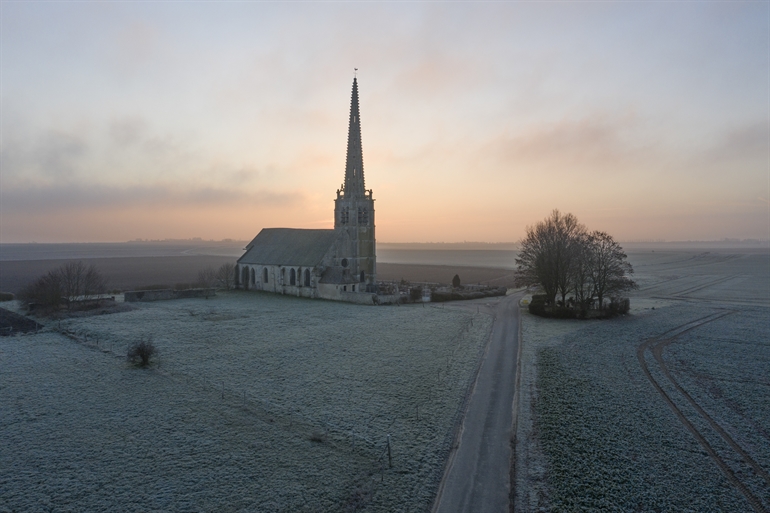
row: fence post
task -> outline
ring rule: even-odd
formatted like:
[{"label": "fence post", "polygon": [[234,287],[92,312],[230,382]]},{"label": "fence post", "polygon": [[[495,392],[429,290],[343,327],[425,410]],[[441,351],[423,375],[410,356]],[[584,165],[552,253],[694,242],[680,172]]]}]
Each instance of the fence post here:
[{"label": "fence post", "polygon": [[392,468],[392,462],[391,449],[390,434],[388,434],[387,437],[387,447],[389,464],[389,468]]}]

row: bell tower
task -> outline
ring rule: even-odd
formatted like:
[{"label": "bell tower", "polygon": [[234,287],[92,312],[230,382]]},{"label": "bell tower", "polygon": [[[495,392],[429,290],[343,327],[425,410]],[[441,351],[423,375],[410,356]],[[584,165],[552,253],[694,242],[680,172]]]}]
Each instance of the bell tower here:
[{"label": "bell tower", "polygon": [[344,182],[335,199],[334,226],[343,241],[337,264],[349,269],[351,276],[355,276],[360,284],[360,291],[376,292],[376,266],[374,210],[374,201],[371,190],[365,190],[357,78],[354,77],[352,91]]}]

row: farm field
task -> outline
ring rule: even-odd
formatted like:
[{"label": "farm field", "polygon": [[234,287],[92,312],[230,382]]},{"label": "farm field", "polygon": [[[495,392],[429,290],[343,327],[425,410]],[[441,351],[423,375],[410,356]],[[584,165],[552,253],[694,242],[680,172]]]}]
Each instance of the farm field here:
[{"label": "farm field", "polygon": [[770,383],[767,370],[770,364],[770,255],[767,250],[663,251],[630,254],[641,289],[633,294],[631,315],[607,321],[560,321],[538,318],[522,311],[523,341],[516,470],[517,504],[522,510],[683,511],[770,511]]},{"label": "farm field", "polygon": [[[0,339],[0,429],[4,442],[0,447],[0,511],[138,511],[157,510],[212,511],[425,511],[433,501],[464,401],[491,328],[491,318],[482,313],[433,306],[369,307],[252,293],[228,293],[209,300],[183,300],[136,305],[130,312],[52,322],[42,333]],[[132,367],[124,358],[129,344],[150,336],[161,353],[149,370]],[[387,443],[390,434],[392,467],[388,465]]]},{"label": "farm field", "polygon": [[[85,264],[93,264],[104,274],[109,290],[131,290],[145,286],[161,284],[172,287],[176,284],[196,282],[200,271],[209,266],[216,268],[226,263],[235,263],[237,256],[213,254],[220,248],[208,249],[205,254],[195,253],[202,249],[188,248],[186,254],[178,248],[163,248],[168,251],[150,255],[124,256],[113,247],[109,247],[116,256],[91,256],[84,250],[78,253],[73,248],[68,251],[59,250],[46,253],[10,253],[4,257],[25,256],[41,257],[45,256],[50,258],[14,260],[0,260],[0,291],[17,294],[27,285],[47,272],[71,261],[82,259]],[[468,284],[480,283],[495,286],[513,287],[513,273],[510,269],[476,266],[466,252],[454,258],[460,264],[452,265],[377,262],[378,280],[398,281],[450,283],[454,274],[459,274],[463,283]],[[68,245],[47,245],[56,247],[63,246],[68,250]],[[225,248],[219,252],[224,253],[233,250]],[[175,249],[176,254],[170,255],[171,249]],[[451,251],[442,251],[449,254],[456,253]],[[92,251],[97,255],[105,254]]]}]

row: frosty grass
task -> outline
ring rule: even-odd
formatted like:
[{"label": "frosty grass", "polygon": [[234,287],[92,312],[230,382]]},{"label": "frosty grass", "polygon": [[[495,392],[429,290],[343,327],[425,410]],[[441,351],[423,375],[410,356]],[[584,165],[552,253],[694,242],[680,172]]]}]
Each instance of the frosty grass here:
[{"label": "frosty grass", "polygon": [[[61,321],[61,329],[74,333],[81,343],[56,332],[56,321],[43,333],[0,339],[0,511],[343,511],[363,508],[367,511],[423,511],[430,508],[453,437],[453,430],[491,328],[491,317],[458,309],[432,306],[370,307],[252,293],[231,293],[207,300],[197,299],[141,304],[131,312]],[[128,346],[150,335],[160,354],[149,369],[134,368],[125,359]],[[393,467],[389,469],[385,443],[390,434]]]},{"label": "frosty grass", "polygon": [[[517,499],[531,510],[581,511],[749,511],[751,506],[734,488],[647,380],[635,354],[640,343],[684,323],[718,311],[716,307],[684,305],[643,312],[609,321],[563,324],[554,332],[554,321],[523,314],[524,340],[522,402],[518,435],[535,447],[523,446],[518,462],[528,464],[530,484],[534,482],[535,491],[516,490],[526,495]],[[765,469],[770,471],[770,403],[768,369],[770,365],[770,322],[765,308],[743,307],[729,315],[684,334],[664,350],[664,359],[677,380],[707,412]],[[766,507],[770,507],[770,495],[767,484],[760,480],[669,384],[649,353],[646,360],[652,373],[686,415]],[[527,358],[538,366],[527,370]]]}]

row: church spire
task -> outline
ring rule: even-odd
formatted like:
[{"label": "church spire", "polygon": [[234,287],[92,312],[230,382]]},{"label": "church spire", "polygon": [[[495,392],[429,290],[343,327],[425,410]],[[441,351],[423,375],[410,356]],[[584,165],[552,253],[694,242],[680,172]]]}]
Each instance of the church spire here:
[{"label": "church spire", "polygon": [[347,149],[346,165],[344,187],[344,194],[346,197],[355,196],[364,196],[365,192],[360,122],[357,79],[354,77],[352,92]]}]

